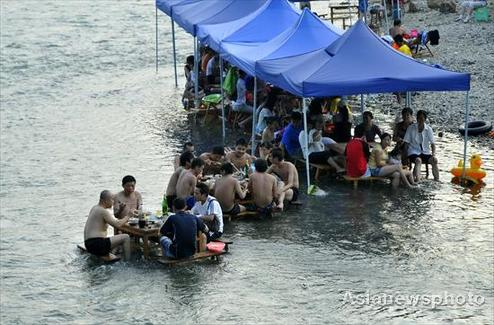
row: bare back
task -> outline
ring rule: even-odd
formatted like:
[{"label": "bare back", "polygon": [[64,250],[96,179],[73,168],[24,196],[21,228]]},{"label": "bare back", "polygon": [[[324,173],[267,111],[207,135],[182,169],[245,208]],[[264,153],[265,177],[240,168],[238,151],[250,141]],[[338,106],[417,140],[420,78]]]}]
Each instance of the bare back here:
[{"label": "bare back", "polygon": [[84,240],[91,238],[102,238],[107,237],[107,233],[108,223],[114,226],[118,225],[118,220],[113,216],[109,210],[104,208],[99,205],[96,205],[91,209],[85,226],[84,233]]},{"label": "bare back", "polygon": [[179,176],[176,187],[176,194],[178,198],[184,198],[184,199],[192,195],[193,195],[194,190],[197,180],[196,176],[189,170],[185,171]]},{"label": "bare back", "polygon": [[178,181],[179,178],[181,174],[185,169],[181,166],[177,168],[170,178],[166,190],[166,194],[167,196],[171,196],[176,195],[176,188]]},{"label": "bare back", "polygon": [[282,161],[280,165],[279,166],[275,165],[271,165],[271,170],[280,177],[283,182],[287,185],[291,184],[293,185],[289,187],[292,187],[299,188],[299,179],[298,172],[296,168],[293,163],[286,161]]},{"label": "bare back", "polygon": [[255,203],[257,207],[261,208],[265,208],[273,202],[276,192],[276,186],[277,182],[275,177],[269,174],[265,173],[254,172],[254,173],[250,175],[249,182],[249,190]]},{"label": "bare back", "polygon": [[223,177],[216,181],[215,185],[215,189],[214,196],[220,204],[223,211],[230,211],[234,207],[235,201],[235,195],[241,190],[240,186],[240,182],[231,175],[223,176]]}]

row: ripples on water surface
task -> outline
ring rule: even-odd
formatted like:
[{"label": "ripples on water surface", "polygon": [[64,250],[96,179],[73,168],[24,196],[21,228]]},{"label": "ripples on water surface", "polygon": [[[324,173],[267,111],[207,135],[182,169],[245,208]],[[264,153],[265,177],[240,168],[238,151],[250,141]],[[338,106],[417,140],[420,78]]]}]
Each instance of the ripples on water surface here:
[{"label": "ripples on water surface", "polygon": [[[467,323],[491,323],[493,318],[493,154],[483,147],[473,149],[482,153],[489,174],[488,185],[477,194],[467,193],[460,187],[450,184],[447,171],[462,154],[462,145],[457,135],[447,134],[439,146],[442,168],[442,183],[424,182],[418,190],[392,194],[387,186],[374,185],[353,191],[349,185],[326,180],[322,188],[330,194],[325,197],[309,197],[303,208],[293,209],[272,220],[237,222],[226,225],[226,234],[235,242],[230,253],[218,264],[206,263],[167,269],[152,263],[142,262],[138,255],[129,263],[102,265],[76,252],[75,245],[81,242],[85,216],[103,188],[118,190],[121,177],[128,172],[135,175],[148,208],[158,208],[164,186],[172,171],[171,160],[185,140],[192,138],[200,152],[219,140],[221,130],[218,126],[191,132],[189,119],[177,107],[180,91],[173,88],[169,38],[169,20],[160,15],[161,69],[158,77],[154,73],[154,8],[151,2],[81,1],[1,1],[1,227],[1,323],[87,322],[91,323],[123,321],[127,323],[238,322],[288,323],[414,321],[425,323],[458,320]],[[443,294],[484,295],[486,302],[481,306],[389,306],[344,304],[346,291],[357,293]],[[181,63],[192,47],[191,37],[178,31],[178,56]],[[382,115],[379,122],[383,123],[391,117]]]}]

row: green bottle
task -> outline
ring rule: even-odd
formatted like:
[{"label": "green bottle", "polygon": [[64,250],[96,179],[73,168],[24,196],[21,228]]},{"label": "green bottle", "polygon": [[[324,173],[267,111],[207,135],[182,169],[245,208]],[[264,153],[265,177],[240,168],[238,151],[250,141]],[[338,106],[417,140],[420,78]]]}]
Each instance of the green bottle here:
[{"label": "green bottle", "polygon": [[247,162],[244,168],[245,174],[245,178],[248,178],[249,176],[248,172],[249,170],[249,166]]}]

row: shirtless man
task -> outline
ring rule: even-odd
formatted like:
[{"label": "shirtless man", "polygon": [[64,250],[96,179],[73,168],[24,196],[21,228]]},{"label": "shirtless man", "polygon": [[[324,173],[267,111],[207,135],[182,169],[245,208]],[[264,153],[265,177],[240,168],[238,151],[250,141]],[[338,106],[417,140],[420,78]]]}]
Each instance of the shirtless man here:
[{"label": "shirtless man", "polygon": [[204,175],[210,175],[219,174],[221,165],[225,162],[225,152],[223,146],[214,146],[211,153],[206,152],[200,155],[200,157],[204,162]]},{"label": "shirtless man", "polygon": [[226,160],[232,163],[235,168],[240,171],[243,171],[246,165],[250,167],[253,159],[250,155],[246,153],[247,147],[247,143],[245,139],[239,138],[236,143],[235,150],[230,152],[226,156]]},{"label": "shirtless man", "polygon": [[130,211],[136,210],[141,211],[143,202],[141,194],[135,190],[136,180],[133,176],[129,175],[123,177],[122,182],[123,191],[122,191],[115,195],[114,200],[113,206],[114,216],[119,219],[132,213]]},{"label": "shirtless man", "polygon": [[[191,142],[186,142],[183,147],[183,149],[182,154],[186,152],[191,152],[193,155],[194,149],[194,144]],[[178,170],[176,169],[180,167],[180,158],[181,154],[179,155],[177,155],[174,159],[174,170]]]},{"label": "shirtless man", "polygon": [[107,231],[108,225],[118,228],[126,223],[131,215],[124,215],[122,219],[119,220],[114,217],[108,209],[111,209],[113,204],[113,196],[111,192],[107,190],[103,190],[100,195],[99,203],[91,209],[85,226],[84,233],[85,247],[89,253],[99,256],[107,256],[113,248],[123,245],[124,258],[126,260],[130,259],[130,238],[128,234],[119,234],[111,237],[107,237]]},{"label": "shirtless man", "polygon": [[190,169],[185,171],[179,176],[176,187],[176,195],[178,198],[182,198],[186,200],[188,209],[190,209],[194,206],[195,202],[193,194],[197,183],[198,178],[202,173],[204,166],[204,161],[200,158],[194,158],[191,163]]},{"label": "shirtless man", "polygon": [[267,169],[267,162],[263,159],[258,159],[254,162],[255,172],[250,175],[248,186],[249,191],[252,195],[253,200],[258,212],[262,215],[271,215],[275,205],[274,200],[277,195],[277,181],[275,177],[266,173]]},{"label": "shirtless man", "polygon": [[284,161],[283,151],[277,148],[273,149],[271,154],[272,164],[267,172],[277,175],[283,183],[283,185],[280,184],[278,203],[277,209],[283,210],[284,204],[284,200],[287,199],[291,203],[297,201],[299,193],[299,181],[298,172],[295,166],[290,162]]},{"label": "shirtless man", "polygon": [[218,180],[216,181],[215,188],[214,197],[217,199],[221,206],[223,213],[234,216],[242,212],[247,211],[245,207],[235,202],[235,197],[237,194],[240,199],[244,199],[247,193],[247,189],[243,189],[238,179],[237,179],[232,176],[233,172],[233,168],[232,164],[228,162],[222,165],[221,170],[223,176]]},{"label": "shirtless man", "polygon": [[187,151],[180,155],[180,165],[171,176],[167,186],[165,194],[168,205],[169,210],[173,212],[173,202],[176,197],[176,188],[179,177],[184,170],[189,170],[191,166],[191,162],[194,158],[193,152]]}]

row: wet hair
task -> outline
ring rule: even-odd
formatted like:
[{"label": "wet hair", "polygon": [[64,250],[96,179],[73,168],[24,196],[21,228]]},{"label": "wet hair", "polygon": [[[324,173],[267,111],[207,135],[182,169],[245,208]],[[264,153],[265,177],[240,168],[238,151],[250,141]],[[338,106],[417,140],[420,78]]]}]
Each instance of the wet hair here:
[{"label": "wet hair", "polygon": [[224,148],[223,146],[216,146],[212,148],[212,154],[215,154],[223,156],[225,155]]},{"label": "wet hair", "polygon": [[180,155],[179,161],[179,165],[183,167],[185,167],[187,163],[192,163],[190,162],[194,159],[194,155],[190,151],[186,151]]},{"label": "wet hair", "polygon": [[406,107],[402,109],[401,114],[403,115],[407,113],[411,115],[413,115],[413,111],[410,107]]},{"label": "wet hair", "polygon": [[363,114],[363,118],[365,118],[367,116],[371,118],[372,119],[373,119],[373,115],[372,112],[368,111],[365,111]]},{"label": "wet hair", "polygon": [[417,119],[419,115],[423,115],[424,118],[427,119],[427,112],[424,110],[421,110],[417,111]]},{"label": "wet hair", "polygon": [[293,111],[291,114],[291,119],[295,121],[300,121],[302,118],[302,116],[300,112]]},{"label": "wet hair", "polygon": [[187,56],[186,61],[187,64],[192,64],[193,66],[194,62],[194,55],[189,55],[191,56]]},{"label": "wet hair", "polygon": [[191,163],[191,169],[193,169],[197,167],[201,167],[204,166],[204,161],[200,158],[194,158]]},{"label": "wet hair", "polygon": [[126,184],[126,183],[133,182],[134,182],[135,184],[136,180],[133,176],[129,175],[127,175],[123,177],[122,182],[122,186]]},{"label": "wet hair", "polygon": [[108,199],[111,198],[111,192],[108,190],[103,190],[100,194],[100,201],[103,201]]},{"label": "wet hair", "polygon": [[255,160],[254,164],[255,170],[262,173],[267,171],[266,170],[268,169],[268,165],[266,160],[259,158]]},{"label": "wet hair", "polygon": [[399,44],[404,42],[403,36],[399,34],[397,35],[393,38],[394,41]]},{"label": "wet hair", "polygon": [[221,165],[220,171],[224,172],[226,175],[233,174],[233,165],[230,163],[228,162]]},{"label": "wet hair", "polygon": [[203,195],[209,195],[209,187],[204,183],[198,183],[197,185],[196,183],[196,188],[199,189],[200,194]]},{"label": "wet hair", "polygon": [[395,19],[393,23],[394,26],[398,26],[401,25],[401,20],[399,19]]},{"label": "wet hair", "polygon": [[182,198],[175,198],[173,201],[173,206],[175,210],[183,210],[186,206],[186,201]]},{"label": "wet hair", "polygon": [[274,150],[273,148],[271,155],[272,159],[276,158],[277,159],[280,161],[282,161],[284,158],[283,151],[279,148],[275,148]]},{"label": "wet hair", "polygon": [[247,141],[243,138],[239,138],[236,142],[236,146],[247,146]]},{"label": "wet hair", "polygon": [[380,138],[382,142],[384,138],[389,137],[391,138],[391,135],[388,133],[385,132],[381,134],[380,137]]},{"label": "wet hair", "polygon": [[187,147],[192,147],[195,145],[191,142],[185,142],[183,146],[183,150],[186,150]]}]

